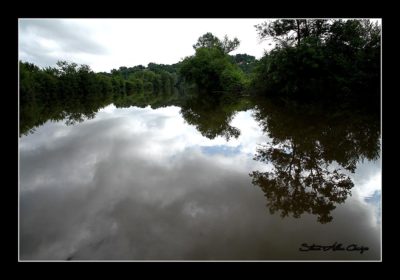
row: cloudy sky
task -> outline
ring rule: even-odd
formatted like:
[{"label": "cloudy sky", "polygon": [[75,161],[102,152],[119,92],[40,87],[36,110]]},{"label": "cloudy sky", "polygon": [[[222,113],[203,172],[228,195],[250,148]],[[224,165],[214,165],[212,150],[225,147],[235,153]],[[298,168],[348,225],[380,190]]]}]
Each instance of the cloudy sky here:
[{"label": "cloudy sky", "polygon": [[176,63],[183,58],[194,53],[192,46],[200,36],[207,32],[211,32],[221,39],[225,34],[230,38],[237,37],[241,42],[240,47],[231,54],[245,53],[259,57],[263,56],[264,49],[268,48],[268,42],[259,42],[254,25],[261,23],[266,19],[19,19],[19,56],[20,60],[31,62],[43,67],[48,66],[54,66],[58,60],[67,60],[82,64],[89,64],[94,71],[106,71],[123,66],[146,65],[151,62],[166,64]]}]

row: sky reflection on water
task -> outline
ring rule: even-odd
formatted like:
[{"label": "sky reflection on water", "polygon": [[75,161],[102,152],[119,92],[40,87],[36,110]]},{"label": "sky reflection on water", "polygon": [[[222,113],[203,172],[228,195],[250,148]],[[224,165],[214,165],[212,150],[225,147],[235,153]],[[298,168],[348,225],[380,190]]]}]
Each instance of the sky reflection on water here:
[{"label": "sky reflection on water", "polygon": [[[171,106],[157,109],[132,107],[123,109],[110,105],[99,111],[95,118],[68,127],[62,122],[47,122],[33,133],[20,138],[20,254],[21,260],[40,259],[81,260],[115,259],[150,260],[214,260],[337,259],[380,259],[380,206],[381,172],[380,160],[358,163],[355,174],[350,174],[354,184],[349,197],[332,212],[333,220],[327,224],[318,223],[314,215],[304,214],[298,219],[290,217],[282,218],[277,214],[271,215],[267,209],[263,192],[251,183],[250,173],[255,170],[265,172],[271,170],[272,166],[252,159],[259,144],[272,142],[254,118],[252,110],[238,112],[229,124],[240,130],[240,136],[226,140],[222,135],[210,140],[182,119],[179,107]],[[362,254],[355,252],[298,252],[302,243],[330,245],[337,241],[347,245],[354,243],[371,248]]]}]

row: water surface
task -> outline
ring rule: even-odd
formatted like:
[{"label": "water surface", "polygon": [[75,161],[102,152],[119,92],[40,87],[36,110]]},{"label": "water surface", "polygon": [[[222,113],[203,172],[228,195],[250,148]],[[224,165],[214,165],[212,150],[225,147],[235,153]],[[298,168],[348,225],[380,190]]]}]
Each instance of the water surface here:
[{"label": "water surface", "polygon": [[[157,98],[157,102],[116,100],[92,105],[78,102],[85,110],[63,103],[60,107],[31,105],[21,108],[20,166],[20,259],[25,260],[283,260],[380,259],[380,216],[381,176],[379,118],[356,112],[315,112],[306,114],[270,103],[231,98],[210,102],[206,97],[181,100]],[[322,251],[300,252],[301,243],[331,245],[335,242],[342,243],[344,247],[353,244],[369,247],[369,251]]]}]

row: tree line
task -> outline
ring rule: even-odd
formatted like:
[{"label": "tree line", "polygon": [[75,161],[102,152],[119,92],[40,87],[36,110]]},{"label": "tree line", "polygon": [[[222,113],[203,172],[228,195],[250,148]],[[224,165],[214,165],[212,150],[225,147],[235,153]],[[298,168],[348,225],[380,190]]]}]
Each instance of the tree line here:
[{"label": "tree line", "polygon": [[147,68],[141,65],[132,67],[121,67],[118,69],[114,69],[109,73],[102,72],[98,73],[93,72],[88,65],[81,65],[64,61],[59,61],[56,67],[41,68],[29,62],[20,62],[20,89],[21,99],[46,98],[51,98],[55,95],[76,95],[85,96],[93,94],[114,95],[112,94],[124,95],[128,95],[136,93],[149,92],[155,93],[162,92],[171,92],[175,87],[177,80],[176,68],[173,66],[150,63]]},{"label": "tree line", "polygon": [[114,96],[150,93],[171,92],[177,89],[194,87],[207,93],[230,92],[249,93],[295,101],[337,103],[350,103],[379,105],[380,91],[380,26],[368,20],[288,19],[280,19],[255,25],[260,40],[270,39],[275,43],[275,47],[258,60],[253,56],[245,54],[228,55],[241,44],[237,38],[229,39],[226,35],[222,40],[210,33],[203,34],[193,46],[195,54],[185,58],[180,62],[170,65],[150,63],[146,67],[142,65],[130,67],[123,66],[107,72],[94,73],[89,66],[61,61],[54,67],[40,68],[28,62],[20,62],[20,89],[21,103],[26,103],[36,98],[47,99],[68,95],[86,97],[97,95]]},{"label": "tree line", "polygon": [[217,91],[238,91],[301,102],[316,103],[320,102],[329,104],[338,103],[359,104],[378,107],[380,98],[380,69],[381,29],[378,24],[368,20],[288,19],[268,21],[255,26],[260,40],[271,39],[275,45],[271,51],[265,53],[260,60],[244,55],[229,56],[228,54],[241,44],[237,38],[230,40],[226,37],[222,41],[209,33],[203,35],[193,47],[196,51],[195,55],[186,58],[182,61],[181,74],[187,81],[196,83],[200,88]]}]

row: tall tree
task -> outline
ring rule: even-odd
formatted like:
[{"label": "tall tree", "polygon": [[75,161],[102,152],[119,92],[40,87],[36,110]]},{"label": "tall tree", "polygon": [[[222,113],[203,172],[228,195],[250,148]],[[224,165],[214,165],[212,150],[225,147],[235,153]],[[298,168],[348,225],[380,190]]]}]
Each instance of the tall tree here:
[{"label": "tall tree", "polygon": [[322,101],[332,105],[332,102],[362,104],[372,108],[379,106],[380,86],[380,27],[368,20],[320,20],[296,19],[294,20],[277,20],[256,26],[261,39],[271,38],[278,43],[277,47],[265,54],[256,67],[254,83],[257,89],[267,94],[308,102]]},{"label": "tall tree", "polygon": [[237,49],[240,44],[240,42],[236,37],[232,40],[228,40],[230,39],[225,35],[223,40],[222,41],[211,33],[209,32],[199,37],[199,38],[197,43],[193,45],[194,50],[195,49],[202,48],[217,48],[221,50],[226,54],[231,52],[236,49]]},{"label": "tall tree", "polygon": [[287,45],[291,46],[296,42],[298,46],[304,38],[313,37],[319,38],[328,31],[329,25],[329,21],[321,19],[282,19],[269,22],[265,22],[255,26],[258,32],[259,37],[261,40],[271,38],[276,42],[282,45]]}]

